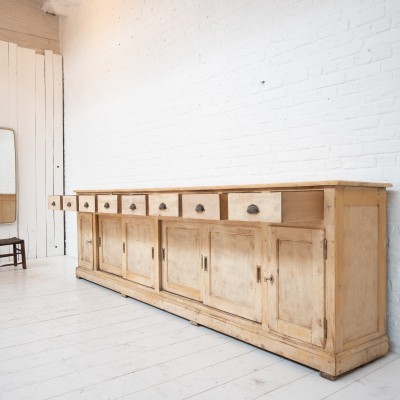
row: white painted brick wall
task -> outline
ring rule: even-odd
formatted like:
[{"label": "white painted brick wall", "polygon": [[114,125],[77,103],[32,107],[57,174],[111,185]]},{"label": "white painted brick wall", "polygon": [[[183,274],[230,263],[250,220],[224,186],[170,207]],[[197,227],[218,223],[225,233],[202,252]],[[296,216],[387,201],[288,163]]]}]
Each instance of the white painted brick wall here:
[{"label": "white painted brick wall", "polygon": [[[394,350],[400,350],[400,0],[270,0],[227,0],[111,1],[87,0],[62,22],[62,41],[65,77],[65,144],[66,192],[71,194],[74,189],[151,187],[340,179],[393,182],[394,186],[388,197],[388,324]],[[69,215],[67,219],[67,252],[76,255],[76,217]]]}]

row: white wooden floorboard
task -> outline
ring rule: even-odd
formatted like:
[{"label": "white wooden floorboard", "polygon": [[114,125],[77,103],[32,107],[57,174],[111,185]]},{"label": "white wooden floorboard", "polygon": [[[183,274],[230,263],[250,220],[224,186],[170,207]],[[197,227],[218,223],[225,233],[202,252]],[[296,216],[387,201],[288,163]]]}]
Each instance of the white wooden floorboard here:
[{"label": "white wooden floorboard", "polygon": [[353,372],[342,377],[336,381],[332,382],[321,378],[318,373],[314,371],[299,379],[290,382],[275,389],[270,391],[259,399],[284,400],[295,398],[301,400],[303,399],[312,400],[324,399],[332,394],[341,390],[357,380],[362,378],[380,369],[395,359],[398,359],[399,355],[394,353],[389,353],[389,354],[363,367],[358,369]]},{"label": "white wooden floorboard", "polygon": [[[310,374],[310,370],[306,367],[300,365],[286,360],[280,362],[254,372],[252,371],[236,379],[231,379],[224,382],[219,382],[208,390],[196,395],[189,397],[197,400],[202,399],[216,399],[225,397],[231,399],[254,399],[260,397],[266,393],[285,385],[302,377]],[[181,398],[188,398],[185,395]]]},{"label": "white wooden floorboard", "polygon": [[9,267],[0,268],[0,400],[47,399],[69,400],[76,399],[235,399],[381,399],[400,399],[400,355],[392,353],[333,382],[320,378],[316,371],[203,327],[192,326],[185,320],[86,281],[75,279],[76,259],[61,256],[28,261],[28,269]]},{"label": "white wooden floorboard", "polygon": [[327,399],[334,400],[352,400],[356,398],[369,399],[392,399],[395,397],[400,395],[400,359],[398,358],[379,369],[369,374],[327,397]]},{"label": "white wooden floorboard", "polygon": [[162,398],[178,399],[182,399],[194,396],[199,393],[204,393],[215,387],[242,377],[252,372],[261,370],[272,364],[282,362],[279,358],[266,352],[262,353],[254,349],[241,356],[228,359],[204,369],[187,374],[160,385],[154,386],[144,391],[138,392],[122,398],[127,399]]}]

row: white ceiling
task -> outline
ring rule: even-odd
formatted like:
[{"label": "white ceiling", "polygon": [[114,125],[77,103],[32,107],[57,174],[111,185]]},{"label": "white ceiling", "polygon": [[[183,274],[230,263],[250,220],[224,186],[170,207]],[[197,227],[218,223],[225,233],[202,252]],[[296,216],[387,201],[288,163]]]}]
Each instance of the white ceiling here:
[{"label": "white ceiling", "polygon": [[81,0],[33,0],[37,3],[40,4],[42,11],[60,16],[67,16],[71,9],[81,3]]}]

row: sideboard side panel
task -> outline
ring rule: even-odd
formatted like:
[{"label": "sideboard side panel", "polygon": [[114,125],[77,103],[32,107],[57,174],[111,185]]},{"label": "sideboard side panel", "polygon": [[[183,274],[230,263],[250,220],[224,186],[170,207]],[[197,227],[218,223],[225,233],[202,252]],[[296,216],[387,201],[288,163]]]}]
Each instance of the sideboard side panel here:
[{"label": "sideboard side panel", "polygon": [[380,191],[376,189],[348,189],[344,190],[343,215],[342,260],[341,269],[343,308],[342,322],[343,340],[343,351],[354,346],[385,334],[385,327],[381,320],[385,318],[385,288],[382,284],[385,279],[385,266],[382,255],[385,248],[382,244],[385,240],[385,233],[382,229],[382,202],[386,200],[381,198]]}]

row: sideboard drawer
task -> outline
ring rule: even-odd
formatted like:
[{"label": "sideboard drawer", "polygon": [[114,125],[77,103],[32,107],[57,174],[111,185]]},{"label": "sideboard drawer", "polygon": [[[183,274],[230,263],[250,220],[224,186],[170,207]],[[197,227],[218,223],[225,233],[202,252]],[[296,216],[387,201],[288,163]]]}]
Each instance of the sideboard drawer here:
[{"label": "sideboard drawer", "polygon": [[62,196],[58,195],[51,195],[53,196],[48,196],[48,209],[53,210],[62,210]]},{"label": "sideboard drawer", "polygon": [[97,198],[97,211],[100,213],[114,213],[112,214],[118,213],[118,195],[98,195]]},{"label": "sideboard drawer", "polygon": [[121,195],[121,210],[122,214],[134,215],[145,216],[147,215],[147,208],[146,195]]},{"label": "sideboard drawer", "polygon": [[228,196],[228,207],[229,211],[228,214],[229,220],[266,222],[275,223],[282,223],[282,207],[281,192],[265,192],[263,193],[230,193]]},{"label": "sideboard drawer", "polygon": [[226,195],[214,193],[215,194],[182,194],[182,217],[184,218],[203,219],[218,220],[227,218],[227,206]]},{"label": "sideboard drawer", "polygon": [[73,195],[70,196],[63,196],[62,202],[63,204],[63,210],[68,211],[78,211],[77,196]]},{"label": "sideboard drawer", "polygon": [[154,216],[158,216],[179,217],[180,213],[179,195],[175,193],[171,194],[159,194],[149,195],[149,215]]},{"label": "sideboard drawer", "polygon": [[78,204],[79,202],[79,211],[82,212],[90,212],[94,213],[96,210],[96,197],[93,195],[81,195],[80,194]]}]

